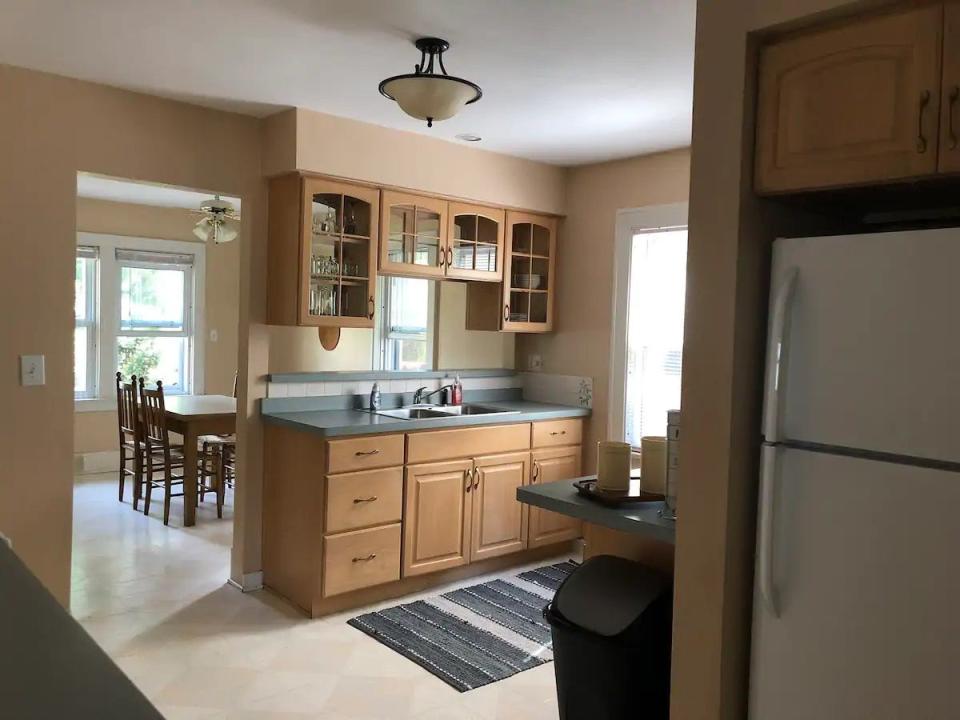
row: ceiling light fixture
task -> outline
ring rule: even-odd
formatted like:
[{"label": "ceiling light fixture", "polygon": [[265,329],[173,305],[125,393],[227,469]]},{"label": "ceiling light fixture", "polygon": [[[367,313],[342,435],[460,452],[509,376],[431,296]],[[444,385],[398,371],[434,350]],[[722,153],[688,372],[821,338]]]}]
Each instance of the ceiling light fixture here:
[{"label": "ceiling light fixture", "polygon": [[467,142],[478,142],[482,140],[481,136],[473,134],[467,133],[456,134],[455,138]]},{"label": "ceiling light fixture", "polygon": [[[447,41],[437,38],[421,38],[415,41],[415,45],[421,52],[421,62],[415,66],[415,73],[393,76],[382,81],[379,85],[379,90],[382,95],[397,102],[405,113],[415,118],[427,121],[428,127],[432,127],[434,121],[444,120],[454,116],[464,106],[475,102],[483,96],[480,87],[471,81],[448,75],[444,65],[442,55],[450,46]],[[434,72],[435,60],[441,73]]]},{"label": "ceiling light fixture", "polygon": [[236,213],[234,206],[229,202],[221,199],[219,195],[202,202],[200,210],[195,212],[205,216],[197,222],[193,230],[194,235],[202,241],[206,242],[212,239],[217,244],[229,242],[237,237],[240,227],[240,217]]}]

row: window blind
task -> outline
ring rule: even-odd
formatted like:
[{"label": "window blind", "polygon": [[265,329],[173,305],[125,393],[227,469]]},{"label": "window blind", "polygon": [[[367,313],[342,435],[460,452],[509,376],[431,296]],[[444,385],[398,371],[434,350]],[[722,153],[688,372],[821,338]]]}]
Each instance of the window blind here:
[{"label": "window blind", "polygon": [[180,267],[193,267],[195,255],[186,253],[174,253],[153,251],[124,249],[116,248],[115,253],[116,261],[139,263],[154,265],[164,265]]}]

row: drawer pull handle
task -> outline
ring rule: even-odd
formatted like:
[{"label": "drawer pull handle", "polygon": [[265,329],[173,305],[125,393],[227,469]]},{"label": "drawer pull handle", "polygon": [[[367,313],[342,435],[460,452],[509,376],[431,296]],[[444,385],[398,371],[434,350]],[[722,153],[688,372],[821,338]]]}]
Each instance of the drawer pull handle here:
[{"label": "drawer pull handle", "polygon": [[565,429],[560,431],[551,431],[550,434],[552,436],[563,435],[567,434],[566,433]]},{"label": "drawer pull handle", "polygon": [[532,481],[534,484],[538,481],[540,474],[540,466],[538,462],[534,460],[533,465],[533,471],[534,469]]},{"label": "drawer pull handle", "polygon": [[355,498],[353,501],[354,504],[366,503],[371,502],[378,500],[378,497],[374,495],[366,498]]},{"label": "drawer pull handle", "polygon": [[476,468],[473,473],[474,477],[473,488],[475,490],[479,487],[480,481],[482,477],[482,472],[480,468]]},{"label": "drawer pull handle", "polygon": [[954,150],[958,148],[958,138],[954,126],[954,111],[958,98],[960,98],[960,86],[955,85],[951,90],[949,95],[948,114],[949,149]]},{"label": "drawer pull handle", "polygon": [[465,492],[469,493],[473,486],[473,470],[469,469],[464,470]]},{"label": "drawer pull handle", "polygon": [[356,451],[354,456],[361,457],[370,456],[374,455],[379,454],[380,450],[378,449],[374,449],[367,451]]},{"label": "drawer pull handle", "polygon": [[354,557],[352,560],[353,563],[371,561],[377,557],[376,553],[372,553],[365,557]]}]

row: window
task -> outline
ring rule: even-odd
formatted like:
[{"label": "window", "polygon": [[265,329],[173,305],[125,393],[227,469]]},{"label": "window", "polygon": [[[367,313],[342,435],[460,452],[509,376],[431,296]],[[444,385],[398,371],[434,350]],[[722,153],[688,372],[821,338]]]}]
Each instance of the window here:
[{"label": "window", "polygon": [[642,436],[649,435],[666,435],[666,414],[668,410],[679,408],[685,295],[686,234],[684,230],[642,232],[633,236],[630,275],[626,376],[625,440],[638,447]]},{"label": "window", "polygon": [[398,277],[380,277],[378,290],[381,300],[380,320],[378,324],[374,363],[377,369],[410,371],[429,370],[433,368],[434,327],[436,283],[430,280]]},{"label": "window", "polygon": [[193,255],[116,249],[116,260],[120,275],[119,294],[120,317],[117,338],[117,368],[125,377],[134,374],[150,379],[162,379],[166,393],[184,393],[190,390],[191,311]]},{"label": "window", "polygon": [[166,392],[171,394],[202,392],[200,373],[202,343],[195,342],[202,319],[194,300],[202,291],[204,245],[197,243],[78,233],[77,268],[76,272],[75,395],[77,399],[99,401],[83,404],[83,409],[99,409],[115,403],[114,376],[118,370],[126,377],[137,375],[151,381],[162,380]]},{"label": "window", "polygon": [[663,436],[666,432],[666,412],[680,407],[687,245],[686,204],[678,204],[618,212],[613,325],[611,347],[611,369],[609,433],[611,439],[623,440],[639,448],[643,436]]},{"label": "window", "polygon": [[75,264],[75,322],[74,345],[74,388],[75,398],[95,398],[97,393],[97,282],[98,248],[80,245],[77,249]]}]

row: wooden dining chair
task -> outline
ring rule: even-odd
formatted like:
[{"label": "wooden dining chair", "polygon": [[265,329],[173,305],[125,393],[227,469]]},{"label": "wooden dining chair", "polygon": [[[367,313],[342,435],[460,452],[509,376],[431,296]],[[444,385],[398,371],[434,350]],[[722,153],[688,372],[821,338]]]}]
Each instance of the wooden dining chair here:
[{"label": "wooden dining chair", "polygon": [[[148,389],[140,377],[139,388],[146,467],[143,482],[146,492],[144,500],[144,514],[148,516],[153,489],[162,489],[164,494],[163,520],[165,525],[169,524],[170,501],[174,497],[182,497],[185,493],[173,493],[174,487],[183,485],[183,469],[185,460],[182,445],[174,445],[170,443],[167,426],[162,382],[158,381],[155,390]],[[202,492],[215,490],[217,495],[217,516],[222,517],[224,485],[219,454],[210,452],[198,452],[197,465],[198,499]],[[154,479],[159,472],[161,479]],[[213,484],[207,484],[211,479]]]},{"label": "wooden dining chair", "polygon": [[[206,453],[212,452],[219,454],[224,486],[234,489],[236,480],[236,433],[218,435],[204,435],[199,438],[201,452]],[[238,373],[235,373],[233,384],[233,397],[237,399]],[[199,498],[203,500],[206,491],[201,488]]]},{"label": "wooden dining chair", "polygon": [[[136,510],[139,498],[138,487],[139,479],[142,472],[143,444],[140,434],[140,427],[137,397],[137,377],[133,375],[130,383],[124,383],[121,372],[117,371],[116,376],[117,410],[120,455],[119,470],[119,501],[123,501],[124,490],[126,477],[131,476],[133,480],[132,491],[133,506]],[[132,468],[127,466],[132,462]]]}]

